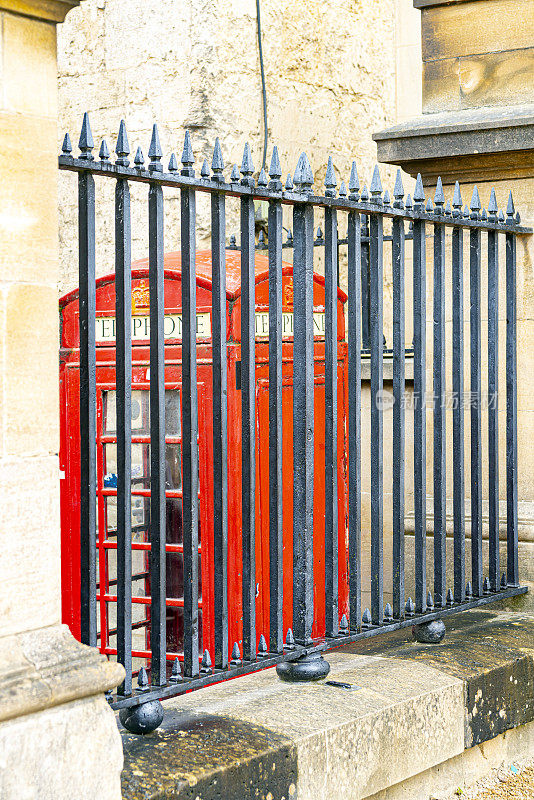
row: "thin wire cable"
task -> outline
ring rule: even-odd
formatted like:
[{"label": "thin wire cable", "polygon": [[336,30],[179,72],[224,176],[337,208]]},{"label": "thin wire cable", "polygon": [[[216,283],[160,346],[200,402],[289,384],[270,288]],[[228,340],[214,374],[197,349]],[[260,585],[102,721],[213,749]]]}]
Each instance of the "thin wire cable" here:
[{"label": "thin wire cable", "polygon": [[267,115],[267,100],[265,76],[263,57],[260,6],[260,0],[256,0],[257,16],[257,26],[258,46],[260,66],[262,89],[264,140],[263,148],[262,169],[266,169],[267,139],[268,141]]}]

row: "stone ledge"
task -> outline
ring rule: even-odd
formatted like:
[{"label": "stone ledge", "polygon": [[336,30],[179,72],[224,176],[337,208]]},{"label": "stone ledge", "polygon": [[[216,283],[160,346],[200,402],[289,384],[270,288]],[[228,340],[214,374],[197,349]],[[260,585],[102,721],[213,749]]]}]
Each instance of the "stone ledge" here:
[{"label": "stone ledge", "polygon": [[525,177],[532,174],[534,163],[534,103],[519,106],[497,107],[425,114],[372,135],[377,144],[377,155],[380,162],[400,165],[405,171],[414,176],[420,171],[424,178],[434,179],[439,173],[447,183],[459,179],[468,180],[472,178],[478,180],[492,179],[492,175],[515,177]]},{"label": "stone ledge", "polygon": [[448,634],[441,646],[427,647],[410,642],[406,630],[353,644],[327,656],[332,668],[329,678],[353,684],[353,690],[330,687],[323,683],[293,686],[281,683],[272,669],[165,702],[167,718],[162,729],[142,739],[122,731],[124,745],[123,800],[214,800],[223,796],[227,800],[289,800],[293,795],[303,800],[361,800],[421,774],[463,753],[465,749],[534,719],[534,617],[488,611],[473,611],[449,620]]},{"label": "stone ledge", "polygon": [[413,4],[415,8],[420,9],[435,6],[439,6],[454,5],[465,2],[476,2],[481,0],[413,0]]},{"label": "stone ledge", "polygon": [[108,660],[95,649],[83,645],[74,639],[66,625],[58,625],[0,638],[0,722],[16,717],[36,712],[82,698],[99,694],[116,687],[125,675],[122,666]]},{"label": "stone ledge", "polygon": [[0,0],[0,9],[24,16],[29,16],[41,20],[59,23],[63,22],[68,12],[73,8],[80,5],[81,0]]}]

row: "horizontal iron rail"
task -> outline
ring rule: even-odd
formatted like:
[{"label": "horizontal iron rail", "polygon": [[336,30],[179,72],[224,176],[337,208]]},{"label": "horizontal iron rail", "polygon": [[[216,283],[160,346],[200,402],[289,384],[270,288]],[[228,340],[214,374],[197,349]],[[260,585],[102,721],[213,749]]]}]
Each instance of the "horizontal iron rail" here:
[{"label": "horizontal iron rail", "polygon": [[160,173],[156,175],[151,171],[119,166],[105,162],[91,161],[60,155],[58,161],[60,169],[75,172],[88,172],[115,179],[124,178],[134,182],[151,183],[174,188],[189,187],[208,193],[223,193],[227,196],[243,197],[248,196],[258,200],[278,200],[287,205],[304,203],[317,207],[329,207],[347,211],[355,211],[366,215],[377,214],[393,218],[399,217],[408,220],[438,221],[443,225],[451,227],[474,228],[483,230],[512,231],[517,234],[531,234],[533,229],[506,220],[499,222],[461,217],[456,219],[447,214],[437,214],[433,211],[421,210],[398,209],[391,206],[353,200],[343,197],[326,197],[295,191],[276,191],[234,183],[223,183],[208,179],[198,179],[171,173]]},{"label": "horizontal iron rail", "polygon": [[129,697],[121,697],[109,703],[113,709],[118,709],[140,705],[150,700],[165,700],[198,689],[271,667],[283,661],[296,661],[304,655],[316,652],[326,652],[354,642],[438,619],[526,593],[529,589],[521,587],[512,587],[477,598],[454,604],[448,607],[413,615],[400,620],[371,626],[352,635],[341,635],[335,638],[322,640],[318,643],[305,647],[296,645],[291,649],[286,649],[283,654],[269,654],[254,661],[247,661],[235,666],[231,666],[226,670],[217,670],[198,678],[192,679],[182,678],[178,683],[171,683],[153,690],[136,693]]}]

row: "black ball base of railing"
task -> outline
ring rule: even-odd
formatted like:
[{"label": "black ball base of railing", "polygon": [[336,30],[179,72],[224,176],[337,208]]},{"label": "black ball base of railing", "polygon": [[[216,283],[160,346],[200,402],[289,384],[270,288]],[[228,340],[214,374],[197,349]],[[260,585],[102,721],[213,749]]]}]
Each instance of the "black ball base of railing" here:
[{"label": "black ball base of railing", "polygon": [[413,638],[419,643],[432,644],[438,644],[443,640],[446,630],[443,620],[439,619],[419,624],[414,625],[412,629]]},{"label": "black ball base of railing", "polygon": [[328,674],[330,670],[330,665],[322,656],[319,652],[315,652],[304,655],[295,661],[288,661],[280,662],[276,667],[277,674],[281,680],[288,682],[303,682],[316,681],[325,678]]},{"label": "black ball base of railing", "polygon": [[139,735],[145,735],[151,733],[160,725],[163,720],[164,712],[163,706],[159,700],[151,700],[136,706],[124,708],[120,710],[119,715],[120,722],[129,732]]}]

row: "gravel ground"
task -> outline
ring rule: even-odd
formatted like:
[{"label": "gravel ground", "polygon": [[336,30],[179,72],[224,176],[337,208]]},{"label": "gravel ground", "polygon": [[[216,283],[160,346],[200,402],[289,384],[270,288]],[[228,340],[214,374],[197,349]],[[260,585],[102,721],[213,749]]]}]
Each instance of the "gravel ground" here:
[{"label": "gravel ground", "polygon": [[511,765],[504,764],[490,777],[479,782],[468,790],[457,789],[456,796],[462,800],[534,800],[534,759],[527,762],[516,762]]}]

